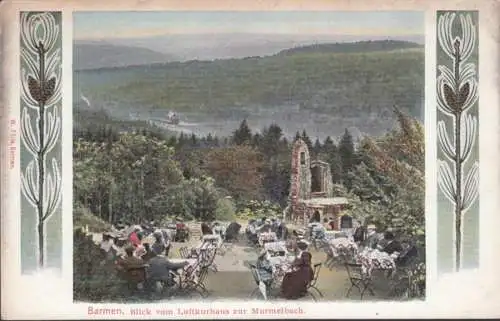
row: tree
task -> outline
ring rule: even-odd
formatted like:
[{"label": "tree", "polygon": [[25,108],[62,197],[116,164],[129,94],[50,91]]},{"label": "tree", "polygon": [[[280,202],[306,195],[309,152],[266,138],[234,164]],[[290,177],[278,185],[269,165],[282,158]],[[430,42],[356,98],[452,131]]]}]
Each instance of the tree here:
[{"label": "tree", "polygon": [[209,176],[214,178],[218,186],[231,192],[234,199],[259,199],[262,194],[262,176],[261,172],[263,167],[262,156],[255,148],[247,145],[241,146],[232,146],[221,148],[213,148],[207,153],[204,167]]},{"label": "tree", "polygon": [[271,124],[268,128],[264,128],[262,132],[261,141],[258,147],[264,156],[269,159],[277,155],[281,150],[280,141],[282,137],[283,133],[281,127],[275,124]]},{"label": "tree", "polygon": [[294,138],[294,142],[301,138],[301,135],[299,131],[297,131]]},{"label": "tree", "polygon": [[305,129],[304,129],[301,136],[302,140],[305,142],[308,147],[309,151],[313,151],[312,146],[313,148],[311,140],[308,135]]},{"label": "tree", "polygon": [[353,138],[348,129],[345,129],[344,135],[342,136],[338,147],[339,151],[340,158],[342,165],[342,173],[343,179],[346,179],[348,173],[352,168],[354,164],[355,160],[355,152],[354,147]]},{"label": "tree", "polygon": [[244,119],[241,123],[239,127],[236,131],[234,131],[232,138],[232,142],[237,145],[249,144],[252,140],[252,134],[251,130],[248,125],[246,119]]},{"label": "tree", "polygon": [[168,187],[148,201],[148,210],[152,213],[155,220],[162,221],[168,216],[174,216],[183,217],[187,219],[208,220],[214,220],[217,207],[217,203],[221,196],[219,192],[214,184],[214,180],[208,177],[204,177],[181,181],[181,183],[174,185]]},{"label": "tree", "polygon": [[[363,214],[370,222],[375,223],[381,228],[392,227],[402,234],[409,236],[423,236],[425,229],[425,212],[424,208],[425,190],[424,173],[419,169],[424,167],[423,149],[424,135],[418,128],[418,124],[411,120],[415,127],[414,131],[409,131],[407,119],[401,119],[399,128],[381,138],[377,139],[366,137],[360,144],[358,152],[360,163],[353,168],[349,174],[350,188],[351,197],[360,201],[363,205],[357,207],[369,215]],[[399,142],[399,147],[407,146],[396,151],[393,146],[393,142]],[[361,215],[358,211],[355,215]]]},{"label": "tree", "polygon": [[335,183],[340,183],[342,180],[342,163],[337,147],[329,135],[324,141],[323,145],[321,149],[321,153],[318,156],[318,158],[323,160],[330,164],[330,168],[331,172],[332,180]]},{"label": "tree", "polygon": [[320,141],[319,138],[316,138],[312,151],[315,154],[313,155],[317,155],[321,154],[322,150],[322,146]]},{"label": "tree", "polygon": [[73,159],[74,163],[74,180],[75,200],[78,200],[101,218],[112,223],[124,218],[147,218],[146,201],[168,186],[178,184],[183,177],[178,164],[173,158],[174,150],[167,145],[166,141],[131,133],[120,134],[119,140],[112,143],[92,143],[81,140],[75,142]]}]

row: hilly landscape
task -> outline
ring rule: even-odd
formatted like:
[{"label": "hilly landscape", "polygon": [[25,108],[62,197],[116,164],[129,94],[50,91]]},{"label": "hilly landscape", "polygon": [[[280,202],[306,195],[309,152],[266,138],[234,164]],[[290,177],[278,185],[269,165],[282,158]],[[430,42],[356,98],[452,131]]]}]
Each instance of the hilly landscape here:
[{"label": "hilly landscape", "polygon": [[75,44],[73,51],[74,70],[97,69],[107,67],[121,67],[133,65],[139,65],[155,63],[162,63],[175,60],[175,57],[149,49],[143,48],[109,44],[104,42],[92,42],[88,43],[83,43]]},{"label": "hilly landscape", "polygon": [[[357,136],[364,134],[380,134],[392,128],[394,122],[392,111],[394,104],[423,121],[424,87],[424,46],[411,42],[389,40],[383,41],[365,41],[353,43],[319,44],[286,49],[271,55],[232,59],[199,60],[153,63],[146,65],[78,70],[74,71],[75,109],[102,109],[115,119],[130,120],[130,115],[134,113],[134,119],[144,120],[163,117],[170,109],[181,115],[181,126],[169,130],[206,134],[229,135],[243,119],[247,119],[249,126],[257,130],[274,122],[282,126],[285,135],[292,136],[296,131],[305,129],[313,137],[340,136],[347,127]],[[75,64],[79,66],[90,65],[76,59]],[[81,101],[82,94],[91,104]],[[85,113],[80,110],[79,114],[82,118]]]}]

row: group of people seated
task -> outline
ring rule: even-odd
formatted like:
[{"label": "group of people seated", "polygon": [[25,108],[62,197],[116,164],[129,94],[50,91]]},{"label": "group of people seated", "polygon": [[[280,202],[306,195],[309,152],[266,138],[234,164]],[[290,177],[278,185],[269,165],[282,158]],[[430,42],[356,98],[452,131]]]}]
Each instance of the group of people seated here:
[{"label": "group of people seated", "polygon": [[107,260],[114,263],[119,274],[128,281],[129,285],[134,286],[141,285],[152,286],[159,282],[168,286],[173,283],[172,273],[176,273],[178,269],[184,268],[188,263],[186,260],[178,263],[171,261],[168,256],[171,245],[167,235],[160,230],[153,232],[153,236],[154,242],[150,243],[143,242],[144,236],[140,228],[136,226],[127,237],[119,237],[110,233],[104,233],[100,246],[102,252]]},{"label": "group of people seated", "polygon": [[353,235],[353,239],[359,246],[363,248],[374,249],[385,252],[395,257],[402,253],[403,249],[402,244],[396,239],[395,235],[392,231],[388,230],[382,234],[378,233],[375,225],[371,224],[366,227],[366,229],[357,222],[352,235]]},{"label": "group of people seated", "polygon": [[[294,259],[285,273],[282,280],[280,290],[280,294],[283,298],[290,299],[297,299],[306,295],[308,287],[314,277],[314,271],[312,265],[312,255],[308,250],[308,245],[307,241],[299,240],[294,236],[292,236],[290,241],[286,245],[288,253],[290,253]],[[273,266],[269,259],[269,254],[267,250],[263,249],[260,254],[257,260],[256,266],[259,277],[266,287],[266,292],[269,293],[273,283],[277,279],[275,275],[277,267],[273,267]]]},{"label": "group of people seated", "polygon": [[238,240],[238,237],[241,226],[238,222],[231,222],[227,227],[223,225],[219,222],[216,221],[211,224],[205,222],[201,223],[201,228],[202,236],[211,235],[216,235],[220,236],[221,240],[229,241],[233,241]]},{"label": "group of people seated", "polygon": [[275,232],[278,240],[286,240],[288,237],[288,230],[285,223],[281,220],[276,218],[270,218],[264,217],[259,220],[251,219],[248,223],[246,231],[247,239],[254,245],[258,243],[258,236],[260,233],[264,233]]}]

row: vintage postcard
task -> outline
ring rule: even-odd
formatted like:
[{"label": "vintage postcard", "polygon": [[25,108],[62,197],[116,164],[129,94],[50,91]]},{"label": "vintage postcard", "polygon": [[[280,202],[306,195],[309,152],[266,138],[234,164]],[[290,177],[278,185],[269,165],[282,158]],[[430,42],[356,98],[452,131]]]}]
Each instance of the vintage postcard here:
[{"label": "vintage postcard", "polygon": [[284,1],[166,1],[7,1],[1,4],[2,132],[2,319],[128,319],[413,317],[500,317],[497,264],[500,158],[498,84],[500,5],[495,1],[373,1]]}]

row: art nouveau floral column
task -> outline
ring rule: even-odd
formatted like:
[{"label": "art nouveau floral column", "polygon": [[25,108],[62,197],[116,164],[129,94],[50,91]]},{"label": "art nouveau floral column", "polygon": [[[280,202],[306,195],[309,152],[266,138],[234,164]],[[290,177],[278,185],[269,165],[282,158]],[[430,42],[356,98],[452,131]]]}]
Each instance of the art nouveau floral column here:
[{"label": "art nouveau floral column", "polygon": [[[59,13],[46,12],[42,13],[21,12],[21,19],[21,105],[21,140],[26,150],[30,155],[30,159],[21,176],[23,196],[36,212],[37,226],[37,258],[39,268],[46,266],[46,223],[58,208],[61,198],[61,184],[60,165],[56,157],[50,156],[52,151],[58,142],[61,129],[61,121],[58,109],[61,102],[61,48],[55,47],[60,35],[60,27],[56,22],[54,15]],[[23,208],[22,215],[32,215],[32,211]],[[22,234],[31,232],[23,230]]]},{"label": "art nouveau floral column", "polygon": [[[464,230],[463,231],[464,216],[477,198],[479,181],[479,162],[473,159],[467,171],[465,169],[476,141],[478,129],[477,117],[468,112],[478,99],[478,84],[475,64],[469,61],[476,46],[476,27],[473,22],[470,14],[458,14],[454,12],[446,12],[438,16],[438,47],[447,57],[451,62],[452,69],[445,65],[438,65],[439,75],[437,79],[437,99],[439,111],[447,116],[448,121],[442,120],[438,121],[437,127],[438,141],[443,158],[438,160],[438,183],[441,191],[448,200],[452,203],[454,211],[454,267],[457,272],[462,267]],[[459,22],[461,33],[454,32]]]}]

